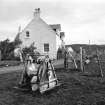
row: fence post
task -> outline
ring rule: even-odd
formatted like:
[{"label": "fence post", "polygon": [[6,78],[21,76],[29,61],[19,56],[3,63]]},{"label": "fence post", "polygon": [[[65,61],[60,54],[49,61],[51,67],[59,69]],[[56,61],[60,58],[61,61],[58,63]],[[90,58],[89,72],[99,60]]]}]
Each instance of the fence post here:
[{"label": "fence post", "polygon": [[80,49],[80,66],[83,73],[83,51],[81,50],[83,50],[81,46]]},{"label": "fence post", "polygon": [[103,71],[101,66],[100,57],[99,59],[98,48],[97,51],[97,56],[98,64],[100,68],[101,75],[102,79],[104,75],[103,76]]},{"label": "fence post", "polygon": [[0,62],[2,57],[1,54],[1,49],[0,51]]}]

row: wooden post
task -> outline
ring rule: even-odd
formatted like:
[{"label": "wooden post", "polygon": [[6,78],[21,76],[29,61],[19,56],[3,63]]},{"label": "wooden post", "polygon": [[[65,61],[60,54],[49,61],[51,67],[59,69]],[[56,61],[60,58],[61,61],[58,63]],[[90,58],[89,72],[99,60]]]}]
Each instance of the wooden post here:
[{"label": "wooden post", "polygon": [[67,51],[65,49],[64,56],[64,68],[67,69],[68,67],[67,55]]},{"label": "wooden post", "polygon": [[97,56],[98,64],[100,68],[101,74],[102,79],[103,77],[103,72],[100,61],[98,52],[98,48],[97,51]]},{"label": "wooden post", "polygon": [[75,66],[76,70],[78,68],[76,63],[75,59],[73,59]]},{"label": "wooden post", "polygon": [[76,70],[78,68],[76,62],[75,58],[73,56],[69,51],[68,53],[71,58],[72,56],[73,62],[74,63]]},{"label": "wooden post", "polygon": [[82,54],[83,50],[82,52],[82,47],[80,47],[80,66],[83,73],[83,52]]},{"label": "wooden post", "polygon": [[1,49],[0,51],[0,62],[1,60]]}]

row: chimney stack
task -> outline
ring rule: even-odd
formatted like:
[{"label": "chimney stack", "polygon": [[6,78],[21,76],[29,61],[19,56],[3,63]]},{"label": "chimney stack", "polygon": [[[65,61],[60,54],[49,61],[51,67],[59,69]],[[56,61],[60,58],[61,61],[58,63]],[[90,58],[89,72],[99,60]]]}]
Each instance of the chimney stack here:
[{"label": "chimney stack", "polygon": [[36,8],[34,12],[34,16],[35,18],[39,18],[40,16],[40,8]]}]

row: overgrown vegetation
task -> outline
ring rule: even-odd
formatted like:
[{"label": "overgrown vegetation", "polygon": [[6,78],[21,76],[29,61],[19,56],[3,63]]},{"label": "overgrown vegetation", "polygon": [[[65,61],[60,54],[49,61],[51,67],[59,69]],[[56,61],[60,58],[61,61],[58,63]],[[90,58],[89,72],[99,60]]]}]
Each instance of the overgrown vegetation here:
[{"label": "overgrown vegetation", "polygon": [[[5,40],[0,42],[1,58],[1,60],[20,60],[20,58],[19,57],[15,57],[14,54],[14,49],[16,48],[21,44],[23,43],[17,38],[13,41],[11,43],[9,39],[7,39]],[[37,51],[34,51],[38,48],[34,47],[34,43],[33,43],[28,47],[26,47],[22,49],[22,50],[24,57],[27,53],[32,55],[34,58],[35,56],[34,57],[35,53],[36,55],[40,55],[41,54]]]},{"label": "overgrown vegetation", "polygon": [[[12,73],[6,74],[4,74],[0,75],[0,104],[3,105],[105,105],[105,85],[104,83],[100,83],[101,79],[100,77],[93,77],[83,76],[78,72],[61,70],[61,69],[57,71],[56,72],[60,83],[61,81],[62,85],[58,88],[56,89],[51,91],[48,93],[41,95],[37,93],[25,92],[21,92],[23,91],[13,89],[13,86],[15,86],[18,84],[20,77],[20,71]],[[103,81],[105,79],[104,77]]]},{"label": "overgrown vegetation", "polygon": [[2,57],[1,60],[19,60],[19,58],[14,57],[14,50],[16,46],[20,43],[22,42],[12,41],[11,43],[9,39],[7,39],[5,40],[0,42],[0,46],[1,54],[2,56],[0,57]]},{"label": "overgrown vegetation", "polygon": [[37,50],[37,49],[34,45],[34,43],[33,43],[28,47],[26,47],[22,49],[22,51],[25,58],[26,54],[30,54],[34,60],[37,60],[37,58],[40,54]]}]

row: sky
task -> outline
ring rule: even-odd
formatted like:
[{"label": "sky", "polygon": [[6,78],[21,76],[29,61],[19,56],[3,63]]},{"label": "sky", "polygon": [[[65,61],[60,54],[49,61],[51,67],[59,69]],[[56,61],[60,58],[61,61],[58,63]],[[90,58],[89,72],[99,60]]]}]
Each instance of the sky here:
[{"label": "sky", "polygon": [[30,21],[33,17],[33,13],[35,8],[40,8],[41,10],[41,18],[48,24],[61,24],[62,31],[66,32],[65,33],[65,43],[68,44],[78,44],[76,43],[88,44],[90,39],[90,44],[105,44],[105,1],[103,0],[0,0],[0,40],[4,40],[4,39],[8,38],[12,41],[15,37],[18,31],[18,27],[21,26],[21,29],[25,29],[24,28]]}]

